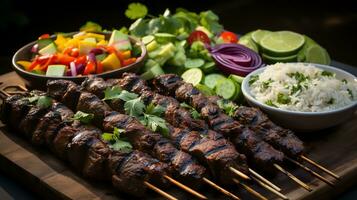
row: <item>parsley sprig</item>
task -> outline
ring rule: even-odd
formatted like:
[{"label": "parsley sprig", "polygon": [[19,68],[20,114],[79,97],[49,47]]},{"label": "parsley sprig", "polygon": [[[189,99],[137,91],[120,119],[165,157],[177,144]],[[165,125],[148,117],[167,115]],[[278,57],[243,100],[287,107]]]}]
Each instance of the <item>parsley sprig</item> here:
[{"label": "parsley sprig", "polygon": [[231,117],[233,117],[234,114],[238,108],[238,106],[234,104],[234,103],[230,101],[228,102],[225,100],[222,99],[217,101],[217,105],[222,109],[223,109],[224,112]]},{"label": "parsley sprig", "polygon": [[102,137],[102,139],[108,142],[110,147],[115,150],[123,152],[131,152],[132,150],[132,146],[125,138],[120,135],[126,131],[123,129],[119,129],[115,127],[112,133],[103,133],[101,137]]},{"label": "parsley sprig", "polygon": [[201,115],[200,114],[196,109],[189,105],[185,103],[181,103],[180,105],[181,107],[189,109],[192,117],[195,119],[197,119],[201,118]]}]

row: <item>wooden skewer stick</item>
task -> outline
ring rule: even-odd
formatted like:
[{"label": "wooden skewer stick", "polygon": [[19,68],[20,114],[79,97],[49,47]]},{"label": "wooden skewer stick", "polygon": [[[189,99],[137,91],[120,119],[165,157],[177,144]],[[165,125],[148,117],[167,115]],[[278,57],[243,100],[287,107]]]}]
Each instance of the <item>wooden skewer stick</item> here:
[{"label": "wooden skewer stick", "polygon": [[236,169],[232,167],[229,167],[230,170],[237,175],[242,178],[246,180],[250,180],[250,177],[249,177],[243,173]]},{"label": "wooden skewer stick", "polygon": [[149,188],[158,193],[169,200],[178,200],[178,199],[169,194],[153,185],[150,183],[146,181],[143,183]]},{"label": "wooden skewer stick", "polygon": [[211,186],[219,191],[233,199],[238,200],[239,200],[241,199],[232,193],[228,191],[223,188],[222,188],[213,182],[208,179],[204,177],[205,178],[201,179]]},{"label": "wooden skewer stick", "polygon": [[257,183],[263,187],[276,195],[285,200],[288,200],[289,198],[281,193],[272,188],[268,185],[264,183],[258,179],[254,177],[252,177],[253,180],[257,182]]},{"label": "wooden skewer stick", "polygon": [[201,194],[185,185],[170,177],[166,175],[164,175],[165,178],[175,185],[186,191],[195,196],[201,199],[207,199],[207,197]]},{"label": "wooden skewer stick", "polygon": [[284,169],[279,165],[278,164],[274,164],[274,167],[286,175],[294,181],[299,185],[305,189],[310,192],[311,191],[313,190],[306,184],[292,174]]},{"label": "wooden skewer stick", "polygon": [[240,185],[246,190],[253,195],[259,199],[264,200],[268,200],[268,199],[253,189],[247,185],[243,183],[242,183],[238,180],[237,179],[233,179],[234,182]]},{"label": "wooden skewer stick", "polygon": [[265,178],[253,170],[254,169],[249,168],[250,173],[263,182],[268,185],[272,188],[275,189],[275,190],[280,192],[281,190],[281,188],[280,188],[274,184],[270,181]]},{"label": "wooden skewer stick", "polygon": [[315,166],[321,170],[332,176],[337,179],[341,179],[339,178],[341,177],[331,171],[327,169],[319,164],[308,158],[303,155],[300,156],[300,157],[307,162]]},{"label": "wooden skewer stick", "polygon": [[310,173],[317,178],[321,180],[331,186],[335,186],[333,185],[335,184],[325,178],[323,177],[319,174],[309,168],[294,160],[290,158],[286,157],[286,159],[293,163],[297,165],[306,171]]}]

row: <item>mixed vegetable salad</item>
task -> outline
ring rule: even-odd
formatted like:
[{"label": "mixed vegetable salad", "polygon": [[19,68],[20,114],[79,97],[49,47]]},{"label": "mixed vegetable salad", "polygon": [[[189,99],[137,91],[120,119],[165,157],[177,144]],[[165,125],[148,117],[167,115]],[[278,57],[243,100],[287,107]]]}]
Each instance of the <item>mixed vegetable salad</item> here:
[{"label": "mixed vegetable salad", "polygon": [[127,35],[140,39],[145,45],[148,53],[148,58],[140,72],[142,78],[148,80],[165,73],[173,73],[181,75],[185,81],[189,82],[208,95],[217,94],[227,99],[240,101],[242,97],[240,86],[244,77],[251,72],[266,64],[281,62],[308,62],[324,64],[330,64],[330,58],[327,51],[309,37],[290,31],[277,31],[259,30],[253,31],[240,37],[235,33],[225,30],[219,22],[219,17],[210,10],[197,13],[180,8],[173,12],[168,9],[160,16],[152,16],[145,5],[138,3],[130,3],[125,13],[127,17],[135,21],[128,27],[123,27],[119,30],[113,30],[109,40],[106,40],[106,31],[102,29],[100,25],[90,22],[81,28],[81,32],[72,36],[58,34],[54,40],[48,35],[41,36],[32,50],[35,56],[31,61],[19,61],[18,64],[22,65],[25,70],[50,76],[77,76],[91,74],[97,74],[119,68],[135,62],[140,52],[131,45]]},{"label": "mixed vegetable salad", "polygon": [[101,27],[94,23],[90,22],[81,28],[81,31],[75,34],[64,34],[60,33],[52,37],[48,34],[41,35],[32,49],[33,57],[30,61],[18,61],[17,64],[21,65],[25,70],[34,73],[43,75],[60,77],[65,76],[77,76],[93,74],[98,74],[120,68],[136,62],[137,57],[141,55],[141,50],[132,45],[128,35],[122,32],[115,30],[111,32],[102,32]]}]

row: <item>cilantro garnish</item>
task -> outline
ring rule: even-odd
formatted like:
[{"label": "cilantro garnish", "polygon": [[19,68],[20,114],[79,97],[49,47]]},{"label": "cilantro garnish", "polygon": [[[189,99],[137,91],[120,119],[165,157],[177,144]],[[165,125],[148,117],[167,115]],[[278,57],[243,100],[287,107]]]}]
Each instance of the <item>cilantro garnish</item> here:
[{"label": "cilantro garnish", "polygon": [[326,71],[322,71],[321,74],[323,76],[331,77],[334,76],[334,73]]},{"label": "cilantro garnish", "polygon": [[77,111],[72,118],[73,120],[77,120],[81,122],[81,123],[88,124],[93,120],[94,116],[94,114],[90,113],[86,113],[81,111]]},{"label": "cilantro garnish", "polygon": [[291,100],[289,96],[285,94],[281,93],[278,93],[277,98],[277,102],[281,104],[286,104],[290,103]]},{"label": "cilantro garnish", "polygon": [[273,100],[269,100],[265,102],[265,104],[270,106],[278,108],[276,107],[279,107],[275,105],[272,101]]},{"label": "cilantro garnish", "polygon": [[198,119],[202,116],[200,114],[196,109],[189,105],[185,103],[181,103],[180,105],[181,107],[189,109],[191,113],[191,115],[194,119]]},{"label": "cilantro garnish", "polygon": [[238,106],[234,104],[234,103],[230,101],[228,102],[224,100],[218,100],[217,103],[218,106],[228,115],[232,117],[237,109],[238,109]]},{"label": "cilantro garnish", "polygon": [[258,80],[259,80],[259,75],[252,75],[250,78],[249,83],[248,81],[249,85],[251,85]]},{"label": "cilantro garnish", "polygon": [[115,150],[123,152],[131,152],[132,150],[132,146],[126,139],[121,137],[121,133],[123,133],[126,131],[123,129],[119,129],[115,127],[113,131],[113,133],[103,133],[101,137],[102,137],[102,139],[108,142],[110,147]]},{"label": "cilantro garnish", "polygon": [[132,3],[128,5],[128,9],[125,11],[125,15],[129,18],[133,20],[145,17],[147,15],[148,11],[147,7],[144,5],[140,3]]}]

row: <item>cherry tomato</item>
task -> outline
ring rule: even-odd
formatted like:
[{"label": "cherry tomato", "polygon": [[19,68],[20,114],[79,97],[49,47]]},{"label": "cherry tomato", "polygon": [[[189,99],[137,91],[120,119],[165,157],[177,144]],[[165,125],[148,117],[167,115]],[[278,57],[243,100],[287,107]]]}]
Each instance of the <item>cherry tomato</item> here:
[{"label": "cherry tomato", "polygon": [[205,33],[202,31],[193,31],[188,38],[187,41],[190,45],[194,42],[196,41],[200,41],[206,44],[210,44],[210,40],[206,33]]},{"label": "cherry tomato", "polygon": [[50,38],[50,35],[48,34],[44,34],[42,35],[38,38],[39,40],[44,39]]},{"label": "cherry tomato", "polygon": [[236,43],[238,42],[238,38],[236,34],[232,32],[226,31],[225,31],[221,33],[220,36],[223,40],[224,42],[229,43]]}]

